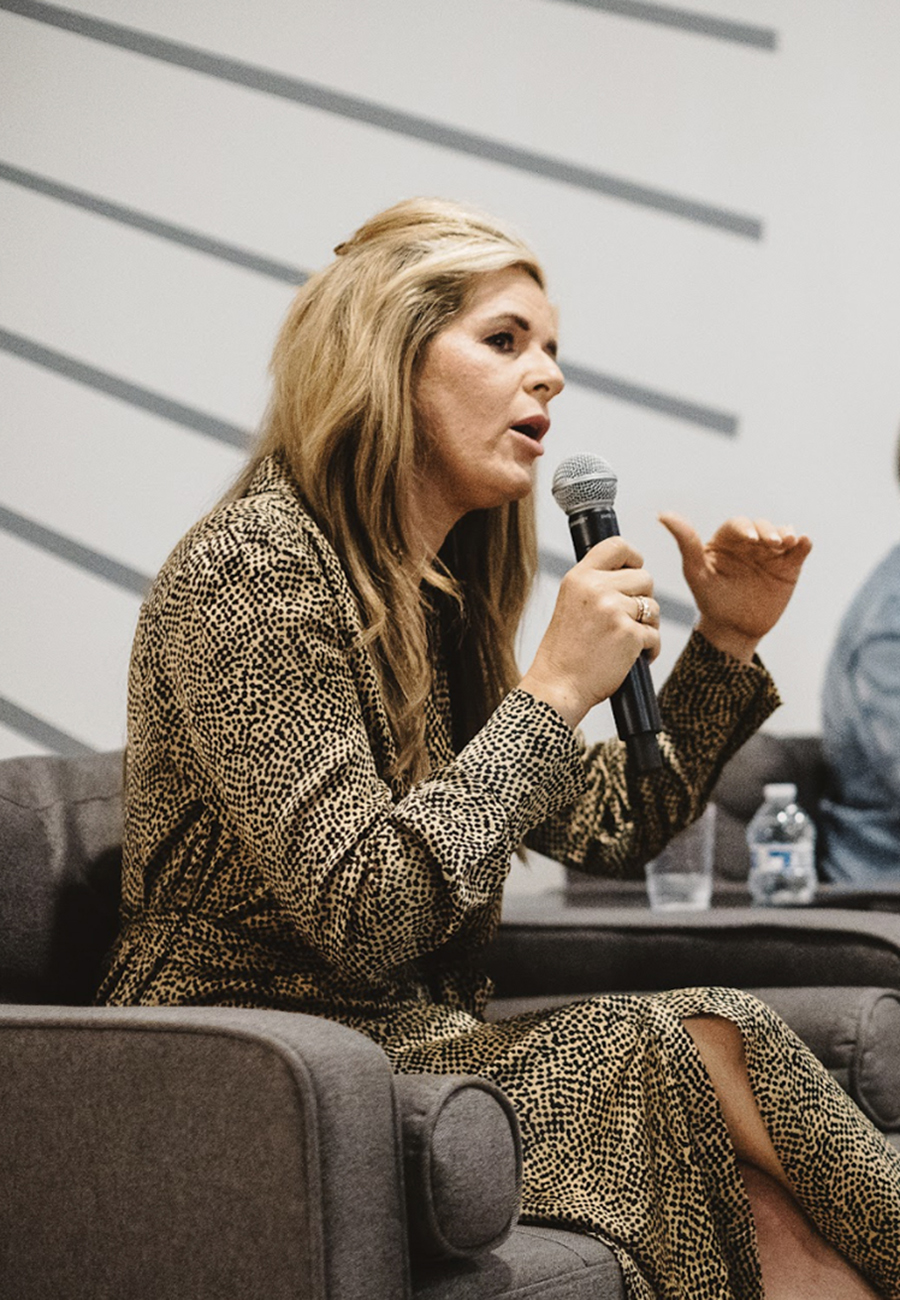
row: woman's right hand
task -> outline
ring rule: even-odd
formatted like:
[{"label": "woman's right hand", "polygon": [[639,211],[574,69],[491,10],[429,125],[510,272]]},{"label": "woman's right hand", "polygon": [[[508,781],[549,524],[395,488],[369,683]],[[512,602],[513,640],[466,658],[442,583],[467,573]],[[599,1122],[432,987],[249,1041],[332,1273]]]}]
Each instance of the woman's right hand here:
[{"label": "woman's right hand", "polygon": [[[660,647],[658,604],[652,598],[653,582],[642,566],[642,556],[621,537],[612,537],[594,546],[562,579],[554,612],[532,664],[520,682],[520,687],[554,707],[573,728],[593,706],[608,698],[621,685],[640,653],[645,650],[655,659]],[[645,622],[637,621],[641,606],[636,597],[645,597],[649,608]]]}]

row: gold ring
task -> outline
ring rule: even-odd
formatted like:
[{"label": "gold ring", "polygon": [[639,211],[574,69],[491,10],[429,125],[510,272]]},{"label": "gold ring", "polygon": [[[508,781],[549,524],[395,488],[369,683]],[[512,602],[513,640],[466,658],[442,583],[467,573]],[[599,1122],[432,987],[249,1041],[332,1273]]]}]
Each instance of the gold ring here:
[{"label": "gold ring", "polygon": [[649,621],[650,611],[650,603],[646,597],[642,595],[635,596],[638,606],[638,612],[636,621],[640,623],[644,623]]}]

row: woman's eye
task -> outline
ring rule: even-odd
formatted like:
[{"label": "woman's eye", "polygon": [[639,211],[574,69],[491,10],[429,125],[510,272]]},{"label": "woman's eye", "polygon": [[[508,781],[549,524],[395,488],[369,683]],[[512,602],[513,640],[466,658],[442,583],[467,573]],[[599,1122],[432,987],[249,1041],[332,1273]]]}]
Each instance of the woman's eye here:
[{"label": "woman's eye", "polygon": [[486,341],[489,345],[501,351],[511,351],[514,345],[514,335],[509,331],[502,331],[488,337]]}]

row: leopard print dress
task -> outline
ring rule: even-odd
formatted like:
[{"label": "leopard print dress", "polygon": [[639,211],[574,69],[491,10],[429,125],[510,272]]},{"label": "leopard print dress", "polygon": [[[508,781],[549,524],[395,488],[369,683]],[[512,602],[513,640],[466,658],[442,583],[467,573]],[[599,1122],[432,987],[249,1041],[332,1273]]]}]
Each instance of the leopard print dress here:
[{"label": "leopard print dress", "polygon": [[615,1250],[632,1299],[755,1300],[763,1291],[751,1212],[713,1089],[681,1020],[710,1013],[732,1020],[743,1034],[750,1078],[775,1147],[810,1217],[886,1296],[900,1298],[900,1159],[787,1027],[766,1007],[734,989],[692,989],[638,997],[608,996],[491,1025],[483,1019],[490,985],[478,972],[478,954],[496,931],[511,855],[523,841],[580,871],[633,876],[673,832],[698,815],[723,764],[778,703],[762,665],[737,665],[694,634],[661,694],[664,770],[648,779],[630,776],[618,741],[588,748],[550,707],[514,690],[470,743],[454,753],[446,669],[438,657],[426,723],[432,775],[410,789],[390,783],[394,741],[373,664],[359,642],[359,612],[338,556],[304,509],[282,464],[264,461],[248,493],[201,520],[170,556],[141,611],[130,668],[122,923],[97,1000],[111,1004],[215,1004],[296,1010],[334,1018],[375,1038],[399,1070],[474,1073],[495,1079],[516,1105],[525,1144],[523,1217],[594,1234]]}]

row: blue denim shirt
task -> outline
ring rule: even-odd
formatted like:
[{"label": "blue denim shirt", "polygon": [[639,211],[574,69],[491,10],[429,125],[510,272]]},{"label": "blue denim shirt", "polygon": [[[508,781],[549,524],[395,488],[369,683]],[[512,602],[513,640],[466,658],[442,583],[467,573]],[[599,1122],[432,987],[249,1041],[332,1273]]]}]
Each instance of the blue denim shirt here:
[{"label": "blue denim shirt", "polygon": [[833,780],[832,797],[822,802],[820,824],[820,864],[828,879],[867,888],[900,884],[900,544],[885,557],[860,589],[845,615],[826,672],[823,694],[823,747]]}]

